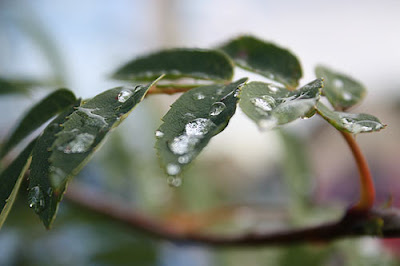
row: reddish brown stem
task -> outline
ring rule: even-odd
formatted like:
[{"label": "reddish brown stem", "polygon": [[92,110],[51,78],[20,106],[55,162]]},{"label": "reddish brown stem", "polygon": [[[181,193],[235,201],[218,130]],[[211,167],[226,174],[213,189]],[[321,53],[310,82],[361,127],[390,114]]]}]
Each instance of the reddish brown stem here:
[{"label": "reddish brown stem", "polygon": [[156,86],[152,86],[148,91],[146,95],[157,94],[169,94],[169,95],[182,92],[185,92],[191,89],[190,87],[174,87],[168,88],[170,87],[160,88]]},{"label": "reddish brown stem", "polygon": [[358,211],[371,210],[375,200],[375,190],[373,180],[366,160],[354,138],[350,133],[345,132],[341,132],[341,133],[349,146],[354,157],[359,170],[360,184],[360,197],[358,202],[351,208]]}]

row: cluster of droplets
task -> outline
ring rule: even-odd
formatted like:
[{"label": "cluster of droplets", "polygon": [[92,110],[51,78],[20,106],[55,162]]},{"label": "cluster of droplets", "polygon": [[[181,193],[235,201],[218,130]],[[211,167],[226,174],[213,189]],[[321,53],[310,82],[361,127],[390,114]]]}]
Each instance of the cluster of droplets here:
[{"label": "cluster of droplets", "polygon": [[29,189],[28,197],[29,203],[29,207],[33,209],[36,213],[40,213],[45,207],[45,201],[43,193],[39,186],[35,186]]},{"label": "cluster of droplets", "polygon": [[[65,144],[58,147],[58,149],[62,151],[67,154],[76,153],[83,153],[88,151],[92,145],[95,139],[95,136],[91,134],[87,133],[81,133],[75,135],[72,140],[69,141]],[[73,134],[75,133],[71,133],[69,134]]]},{"label": "cluster of droplets", "polygon": [[364,120],[358,121],[354,120],[349,117],[343,117],[342,116],[341,121],[344,127],[345,128],[354,134],[358,134],[362,132],[369,132],[375,130],[379,130],[383,128],[384,126],[378,122],[372,121],[367,120],[369,121]]}]

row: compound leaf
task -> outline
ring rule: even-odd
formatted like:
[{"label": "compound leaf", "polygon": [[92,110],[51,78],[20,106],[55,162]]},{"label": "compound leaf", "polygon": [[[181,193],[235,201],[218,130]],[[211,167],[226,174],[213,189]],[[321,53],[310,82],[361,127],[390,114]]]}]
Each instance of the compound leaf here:
[{"label": "compound leaf", "polygon": [[1,228],[15,200],[25,173],[29,165],[31,153],[36,141],[36,139],[30,143],[18,156],[0,175],[0,228]]},{"label": "compound leaf", "polygon": [[244,113],[258,125],[262,130],[275,128],[274,127],[288,123],[296,119],[304,117],[308,117],[314,114],[315,106],[319,99],[323,83],[321,79],[317,79],[295,91],[291,91],[261,82],[251,82],[245,85],[242,90],[239,104]]},{"label": "compound leaf", "polygon": [[343,112],[333,111],[320,102],[316,106],[319,114],[328,122],[336,128],[341,131],[342,131],[354,134],[371,132],[378,131],[386,127],[381,123],[379,119],[372,115],[362,113],[358,114]]},{"label": "compound leaf", "polygon": [[[225,86],[223,85],[214,85],[199,87],[191,90],[185,93],[176,101],[172,105],[169,111],[163,118],[163,123],[156,132],[157,141],[155,145],[162,165],[168,175],[173,176],[180,174],[182,169],[188,165],[201,151],[208,143],[212,137],[222,131],[227,125],[235,112],[238,99],[237,97],[241,86],[246,82],[247,77]],[[179,186],[180,182],[179,179],[171,179],[171,185]]]},{"label": "compound leaf", "polygon": [[59,89],[50,94],[43,99],[38,103],[33,106],[24,116],[21,121],[14,130],[8,138],[4,143],[2,148],[0,152],[0,159],[12,149],[16,145],[23,139],[28,136],[28,135],[47,121],[52,117],[66,108],[76,101],[74,94],[70,90],[64,89]]},{"label": "compound leaf", "polygon": [[239,67],[259,74],[276,81],[285,85],[290,89],[293,89],[298,86],[299,79],[302,77],[302,70],[299,62],[295,55],[294,55],[289,51],[273,44],[256,38],[252,36],[242,36],[228,42],[219,48],[229,55]]},{"label": "compound leaf", "polygon": [[317,66],[315,70],[317,77],[324,78],[324,85],[323,93],[335,109],[347,109],[360,102],[364,98],[366,94],[366,90],[364,86],[360,83],[352,78],[340,73],[334,71],[326,67],[322,66]]},{"label": "compound leaf", "polygon": [[[181,48],[166,50],[140,57],[129,62],[117,70],[113,76],[115,79],[148,81],[153,80],[163,74],[165,74],[163,81],[168,83],[162,85],[167,88],[172,79],[190,78],[202,80],[210,80],[218,82],[228,81],[232,79],[233,75],[233,64],[229,58],[223,53],[216,50],[194,49]],[[187,86],[181,84],[179,86]]]}]

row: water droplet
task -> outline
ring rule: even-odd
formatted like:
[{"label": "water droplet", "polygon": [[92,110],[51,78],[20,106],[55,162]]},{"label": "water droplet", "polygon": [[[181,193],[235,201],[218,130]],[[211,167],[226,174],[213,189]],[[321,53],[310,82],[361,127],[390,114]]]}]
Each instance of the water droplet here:
[{"label": "water droplet", "polygon": [[157,138],[161,138],[165,135],[164,134],[162,131],[157,130],[155,133],[155,135]]},{"label": "water droplet", "polygon": [[33,186],[29,191],[28,195],[29,203],[29,207],[35,209],[33,210],[37,213],[39,213],[44,209],[45,205],[44,197],[42,192],[39,186]]},{"label": "water droplet", "polygon": [[189,163],[190,159],[190,157],[187,153],[186,155],[183,155],[178,158],[178,162],[181,164],[185,164]]},{"label": "water droplet", "polygon": [[268,84],[268,87],[270,91],[275,93],[275,92],[279,91],[279,88],[270,84],[269,86]]},{"label": "water droplet", "polygon": [[211,106],[211,109],[209,114],[212,116],[216,116],[223,112],[223,111],[226,107],[227,106],[223,103],[221,102],[217,102],[215,103]]},{"label": "water droplet", "polygon": [[168,164],[167,167],[167,171],[168,175],[175,176],[180,173],[181,170],[179,165],[173,164]]},{"label": "water droplet", "polygon": [[182,179],[179,177],[173,176],[171,176],[167,178],[167,182],[170,186],[174,187],[178,187],[181,186],[182,182]]},{"label": "water droplet", "polygon": [[273,128],[277,125],[277,119],[272,117],[267,119],[262,119],[258,121],[258,123],[259,129],[263,131],[272,129]]},{"label": "water droplet", "polygon": [[194,136],[188,136],[187,134],[183,134],[179,136],[174,138],[173,140],[169,145],[170,150],[175,154],[180,155],[186,154],[187,153],[194,149],[195,146],[198,142],[199,140],[200,139]]},{"label": "water droplet", "polygon": [[185,125],[185,133],[189,136],[203,136],[208,133],[211,128],[216,125],[209,119],[203,118],[198,118],[194,120]]},{"label": "water droplet", "polygon": [[222,95],[224,91],[224,88],[218,88],[216,92],[218,96],[219,95]]},{"label": "water droplet", "polygon": [[260,98],[252,98],[250,101],[255,107],[260,109],[265,112],[268,112],[272,110],[275,105],[275,99],[267,95],[264,95]]},{"label": "water droplet", "polygon": [[[118,95],[118,101],[121,103],[123,103],[127,101],[133,94],[134,93],[130,90],[122,90]],[[136,90],[135,91],[136,93]]]},{"label": "water droplet", "polygon": [[143,87],[139,85],[135,87],[134,92],[135,93],[139,92]]},{"label": "water droplet", "polygon": [[200,93],[195,93],[193,96],[195,100],[201,100],[205,98],[204,94]]},{"label": "water droplet", "polygon": [[194,119],[195,119],[195,115],[191,113],[185,113],[184,116],[186,119],[186,120],[190,121]]},{"label": "water droplet", "polygon": [[343,91],[343,96],[344,100],[348,101],[352,100],[352,94],[346,91],[344,93]]},{"label": "water droplet", "polygon": [[333,85],[338,88],[342,88],[344,85],[343,81],[339,79],[334,79],[333,81]]},{"label": "water droplet", "polygon": [[233,96],[236,98],[240,95],[241,91],[242,90],[238,88],[238,89],[235,90]]},{"label": "water droplet", "polygon": [[83,153],[89,150],[95,139],[95,136],[88,133],[82,133],[77,135],[76,135],[74,139],[65,145],[58,147],[58,149],[63,151],[63,152],[67,154],[74,153]]}]

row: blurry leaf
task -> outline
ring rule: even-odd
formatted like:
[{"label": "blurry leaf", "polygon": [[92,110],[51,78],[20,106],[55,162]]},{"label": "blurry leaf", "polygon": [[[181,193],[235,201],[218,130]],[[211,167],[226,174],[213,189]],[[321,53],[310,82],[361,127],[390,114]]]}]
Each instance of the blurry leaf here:
[{"label": "blurry leaf", "polygon": [[[156,132],[157,141],[155,146],[157,150],[162,166],[170,176],[175,176],[179,174],[183,168],[195,158],[208,143],[210,139],[224,129],[235,112],[238,99],[239,88],[246,82],[247,77],[225,86],[221,85],[214,85],[195,88],[183,94],[177,101],[172,104],[171,108],[163,118],[164,122]],[[180,186],[180,179],[172,179],[171,185]]]},{"label": "blurry leaf", "polygon": [[296,245],[292,246],[288,246],[281,255],[281,259],[278,265],[282,266],[303,265],[312,266],[329,265],[331,264],[327,263],[328,260],[332,254],[332,250],[329,246],[327,247],[321,247],[302,245]]},{"label": "blurry leaf", "polygon": [[239,67],[257,73],[277,82],[284,84],[289,88],[292,89],[298,86],[298,82],[302,75],[302,70],[298,59],[289,51],[279,47],[271,43],[263,41],[251,36],[242,36],[224,44],[220,48],[230,56]]},{"label": "blurry leaf", "polygon": [[[291,214],[302,214],[303,209],[310,203],[311,194],[313,187],[313,183],[311,179],[311,168],[310,157],[307,153],[307,144],[297,135],[280,129],[280,135],[283,143],[284,151],[284,156],[282,169],[283,169],[287,187],[288,187],[290,194],[290,200],[292,209]],[[292,218],[302,218],[297,215]]]},{"label": "blurry leaf", "polygon": [[312,115],[316,104],[320,97],[320,91],[323,86],[323,83],[321,79],[317,79],[298,90],[294,91],[288,91],[263,82],[250,82],[243,87],[240,97],[240,106],[244,113],[251,119],[256,122],[260,129],[269,129],[285,124],[302,117],[308,117]]},{"label": "blurry leaf", "polygon": [[23,139],[29,135],[33,131],[39,127],[47,121],[52,117],[66,108],[76,101],[74,94],[70,91],[66,89],[59,89],[49,95],[31,108],[25,115],[21,121],[10,136],[4,143],[1,150],[0,155],[0,159],[12,149],[16,145]]},{"label": "blurry leaf", "polygon": [[318,113],[327,121],[336,128],[341,131],[348,132],[354,134],[378,131],[386,127],[380,122],[379,119],[374,116],[367,114],[354,114],[350,113],[333,111],[321,103],[319,102],[317,106]]},{"label": "blurry leaf", "polygon": [[154,83],[145,86],[139,85],[133,88],[127,87],[120,87],[108,90],[89,100],[69,114],[64,115],[59,117],[47,127],[38,144],[33,153],[33,161],[29,188],[31,197],[31,204],[44,223],[46,227],[50,227],[53,220],[56,214],[58,204],[66,188],[68,181],[79,172],[84,165],[88,162],[93,154],[110,131],[121,123],[122,121],[144,97],[147,91]]},{"label": "blurry leaf", "polygon": [[30,143],[18,156],[0,175],[0,229],[3,224],[16,198],[18,192],[26,170],[29,166],[31,153],[36,141],[36,139]]},{"label": "blurry leaf", "polygon": [[153,80],[163,74],[165,74],[163,81],[170,80],[174,80],[182,78],[191,78],[205,80],[211,80],[219,82],[233,79],[233,65],[229,58],[224,54],[215,50],[189,49],[172,49],[162,51],[145,56],[137,58],[118,69],[113,76],[115,79],[148,81]]},{"label": "blurry leaf", "polygon": [[27,83],[26,86],[23,86],[23,84],[19,84],[14,81],[3,78],[0,77],[0,95],[5,94],[11,94],[24,93],[28,90],[30,86]]},{"label": "blurry leaf", "polygon": [[316,76],[319,78],[324,78],[324,85],[323,94],[327,97],[329,101],[335,109],[346,109],[360,102],[364,97],[366,93],[366,90],[363,85],[351,78],[347,76],[329,69],[323,66],[317,66],[315,70]]}]

